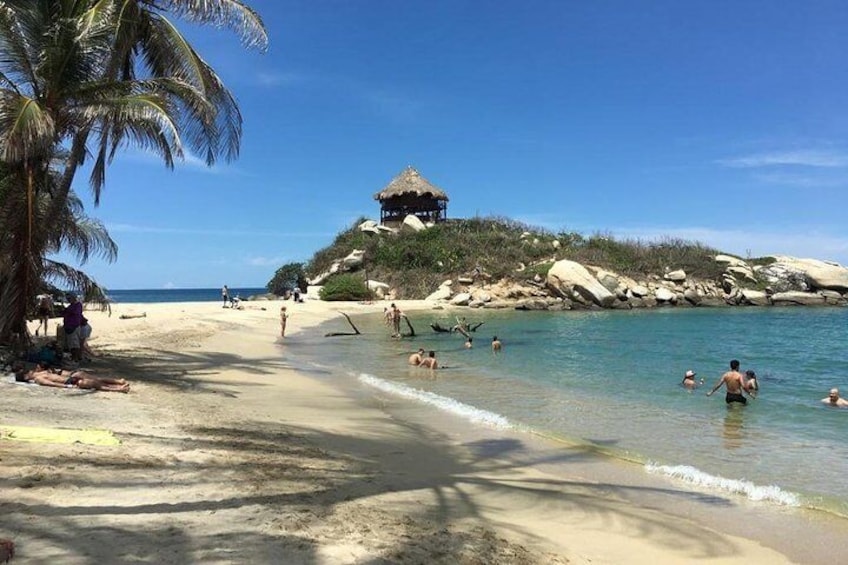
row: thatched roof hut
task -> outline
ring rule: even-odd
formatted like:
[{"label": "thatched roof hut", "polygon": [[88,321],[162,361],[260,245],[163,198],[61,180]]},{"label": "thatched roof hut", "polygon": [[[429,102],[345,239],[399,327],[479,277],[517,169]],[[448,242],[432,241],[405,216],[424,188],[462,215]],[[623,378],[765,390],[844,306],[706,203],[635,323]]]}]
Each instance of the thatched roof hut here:
[{"label": "thatched roof hut", "polygon": [[446,220],[446,209],[449,198],[445,192],[432,184],[426,179],[413,167],[408,166],[385,187],[374,195],[374,199],[381,203],[381,224],[400,224],[407,215],[414,215],[425,222],[438,222]]}]

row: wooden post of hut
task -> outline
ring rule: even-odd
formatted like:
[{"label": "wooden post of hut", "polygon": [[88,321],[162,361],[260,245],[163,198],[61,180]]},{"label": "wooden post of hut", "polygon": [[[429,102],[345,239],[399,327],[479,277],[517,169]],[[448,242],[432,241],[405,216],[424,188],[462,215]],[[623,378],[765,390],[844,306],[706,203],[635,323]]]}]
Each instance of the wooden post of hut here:
[{"label": "wooden post of hut", "polygon": [[391,227],[399,227],[408,215],[414,215],[425,223],[431,222],[435,223],[445,221],[448,198],[446,193],[426,180],[417,170],[409,166],[398,175],[382,190],[374,195],[375,200],[379,201],[381,205],[381,213],[380,220],[381,224]]}]

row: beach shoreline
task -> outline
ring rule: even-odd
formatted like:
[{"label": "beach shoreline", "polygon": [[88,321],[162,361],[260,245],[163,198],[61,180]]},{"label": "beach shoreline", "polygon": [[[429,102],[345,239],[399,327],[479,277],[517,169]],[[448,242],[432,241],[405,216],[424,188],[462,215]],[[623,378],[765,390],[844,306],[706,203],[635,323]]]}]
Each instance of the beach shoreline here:
[{"label": "beach shoreline", "polygon": [[[3,384],[3,425],[110,429],[123,443],[117,447],[0,441],[0,456],[11,478],[0,496],[0,509],[5,517],[0,536],[15,539],[22,562],[264,562],[315,563],[400,562],[525,563],[647,563],[698,560],[726,563],[839,562],[826,538],[844,524],[810,516],[797,509],[775,509],[728,496],[706,495],[577,448],[567,448],[540,437],[470,425],[452,416],[433,417],[432,409],[292,364],[285,348],[296,348],[298,334],[338,317],[340,332],[349,328],[338,313],[379,313],[387,304],[326,303],[310,300],[303,304],[274,301],[244,302],[244,310],[223,309],[219,303],[116,304],[110,315],[87,311],[95,332],[91,345],[101,355],[89,366],[95,374],[114,374],[133,382],[129,396]],[[279,307],[288,305],[287,340],[279,341]],[[404,311],[432,309],[425,301],[398,301]],[[750,522],[721,527],[729,512]],[[775,532],[759,531],[764,519],[775,525]],[[800,531],[805,537],[790,539],[783,531]]]}]

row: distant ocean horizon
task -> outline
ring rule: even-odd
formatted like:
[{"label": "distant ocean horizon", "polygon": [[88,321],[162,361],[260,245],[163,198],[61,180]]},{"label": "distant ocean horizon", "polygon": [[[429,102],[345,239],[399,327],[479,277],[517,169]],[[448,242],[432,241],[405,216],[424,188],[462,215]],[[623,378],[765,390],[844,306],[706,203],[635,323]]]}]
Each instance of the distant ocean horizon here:
[{"label": "distant ocean horizon", "polygon": [[[137,289],[108,290],[107,295],[113,303],[147,303],[170,302],[216,302],[222,300],[221,287],[215,288]],[[246,298],[252,295],[268,293],[267,289],[263,287],[230,287],[229,292],[232,297],[238,296]]]}]

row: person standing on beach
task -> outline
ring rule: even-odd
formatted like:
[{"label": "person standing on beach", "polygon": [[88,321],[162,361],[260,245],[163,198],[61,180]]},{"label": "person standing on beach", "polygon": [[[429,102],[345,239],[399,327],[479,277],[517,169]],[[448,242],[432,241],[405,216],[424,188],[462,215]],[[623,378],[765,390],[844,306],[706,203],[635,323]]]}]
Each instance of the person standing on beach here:
[{"label": "person standing on beach", "polygon": [[229,290],[227,285],[224,285],[221,292],[223,301],[223,305],[222,307],[226,308],[229,300]]},{"label": "person standing on beach", "polygon": [[730,370],[723,375],[720,380],[711,391],[706,394],[710,396],[715,392],[723,385],[726,387],[726,404],[736,403],[747,404],[747,400],[742,393],[746,391],[744,377],[739,371],[739,361],[734,359],[730,361]]},{"label": "person standing on beach", "polygon": [[40,328],[44,326],[44,335],[48,336],[48,322],[53,313],[53,306],[54,306],[52,297],[48,294],[42,294],[37,297],[38,302],[37,307],[37,313],[39,321],[39,324],[34,335],[38,336]]},{"label": "person standing on beach", "polygon": [[838,388],[832,388],[829,392],[828,397],[822,399],[821,402],[825,404],[830,406],[844,408],[848,408],[848,401],[840,397]]},{"label": "person standing on beach", "polygon": [[69,304],[63,314],[63,328],[65,344],[71,355],[72,361],[80,361],[81,357],[80,327],[83,323],[83,306],[74,293],[69,296]]},{"label": "person standing on beach", "polygon": [[282,306],[280,312],[281,337],[284,338],[286,329],[287,322],[288,316],[286,306]]},{"label": "person standing on beach", "polygon": [[492,350],[493,354],[497,354],[501,352],[502,348],[502,344],[501,341],[499,341],[497,336],[494,336],[492,340]]}]

